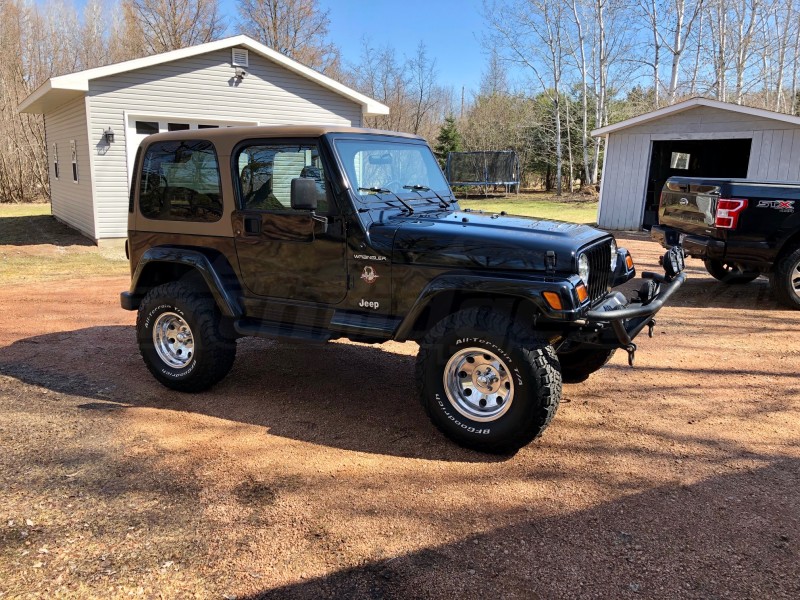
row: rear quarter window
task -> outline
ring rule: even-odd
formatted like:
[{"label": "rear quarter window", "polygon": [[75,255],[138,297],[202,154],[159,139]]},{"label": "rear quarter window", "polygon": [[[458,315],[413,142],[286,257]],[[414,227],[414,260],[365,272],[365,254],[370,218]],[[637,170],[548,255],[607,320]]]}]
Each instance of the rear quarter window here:
[{"label": "rear quarter window", "polygon": [[139,182],[139,202],[141,214],[148,219],[199,222],[216,222],[222,217],[222,200],[218,160],[213,144],[205,140],[157,142],[150,145],[141,160],[141,174]]}]

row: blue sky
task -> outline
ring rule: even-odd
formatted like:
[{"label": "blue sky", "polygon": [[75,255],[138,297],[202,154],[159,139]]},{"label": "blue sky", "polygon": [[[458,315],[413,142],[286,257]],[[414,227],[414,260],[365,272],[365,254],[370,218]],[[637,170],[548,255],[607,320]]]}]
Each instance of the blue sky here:
[{"label": "blue sky", "polygon": [[430,57],[435,59],[440,84],[453,87],[458,96],[463,85],[468,91],[477,90],[486,61],[483,40],[482,0],[320,0],[321,5],[330,11],[330,40],[340,47],[345,62],[359,61],[364,36],[369,37],[374,47],[389,45],[397,51],[399,59],[413,55],[420,41],[425,43]]}]

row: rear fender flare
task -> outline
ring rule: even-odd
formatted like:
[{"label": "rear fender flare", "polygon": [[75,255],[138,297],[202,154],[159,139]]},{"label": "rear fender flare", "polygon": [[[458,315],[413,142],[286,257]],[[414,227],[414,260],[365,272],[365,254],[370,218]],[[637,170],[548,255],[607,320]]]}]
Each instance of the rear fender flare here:
[{"label": "rear fender flare", "polygon": [[236,279],[235,274],[227,260],[222,257],[215,259],[213,263],[210,257],[199,251],[176,247],[166,247],[162,246],[148,249],[142,256],[133,275],[130,294],[134,297],[140,298],[147,292],[141,284],[141,276],[149,266],[159,263],[168,263],[182,265],[190,268],[200,274],[221,312],[225,317],[239,318],[242,314],[242,310],[236,296],[225,286],[225,281],[231,282]]}]

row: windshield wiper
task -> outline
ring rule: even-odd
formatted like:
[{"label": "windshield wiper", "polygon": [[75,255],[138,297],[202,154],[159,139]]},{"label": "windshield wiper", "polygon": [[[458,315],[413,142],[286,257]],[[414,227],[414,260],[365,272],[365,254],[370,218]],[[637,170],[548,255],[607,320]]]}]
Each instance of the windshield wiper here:
[{"label": "windshield wiper", "polygon": [[423,195],[419,192],[425,191],[429,191],[433,193],[440,202],[440,207],[446,209],[450,207],[450,203],[448,202],[434,190],[427,186],[414,184],[416,185],[406,185],[402,187],[405,189],[409,189],[416,192],[421,195]]},{"label": "windshield wiper", "polygon": [[414,210],[411,205],[410,205],[395,193],[388,189],[379,187],[359,187],[357,191],[366,191],[371,192],[377,194],[390,194],[400,202],[407,210],[409,214],[413,214]]}]

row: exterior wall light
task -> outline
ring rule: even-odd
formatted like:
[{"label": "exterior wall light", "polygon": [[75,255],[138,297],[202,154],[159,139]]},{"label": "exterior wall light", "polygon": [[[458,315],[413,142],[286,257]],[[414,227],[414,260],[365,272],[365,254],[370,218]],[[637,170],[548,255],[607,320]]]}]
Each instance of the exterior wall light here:
[{"label": "exterior wall light", "polygon": [[103,132],[103,136],[106,143],[109,144],[113,144],[115,140],[115,134],[113,130],[112,130],[110,126],[108,129]]}]

